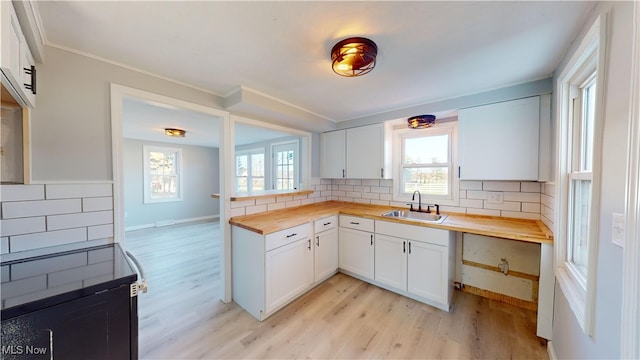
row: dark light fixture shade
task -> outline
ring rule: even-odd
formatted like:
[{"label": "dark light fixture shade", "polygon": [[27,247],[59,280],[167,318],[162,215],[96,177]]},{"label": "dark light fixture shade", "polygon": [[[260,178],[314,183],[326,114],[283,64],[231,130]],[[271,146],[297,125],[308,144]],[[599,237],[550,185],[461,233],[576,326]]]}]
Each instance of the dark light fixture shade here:
[{"label": "dark light fixture shade", "polygon": [[339,75],[347,77],[353,77],[363,75],[371,71],[376,66],[377,46],[372,40],[361,37],[351,37],[343,40],[339,42],[332,48],[331,53],[332,67],[334,72]]},{"label": "dark light fixture shade", "polygon": [[181,129],[173,128],[165,128],[165,135],[173,137],[185,137],[186,131]]},{"label": "dark light fixture shade", "polygon": [[431,127],[435,125],[436,116],[434,115],[419,115],[408,118],[408,127],[414,129],[420,129],[427,128]]}]

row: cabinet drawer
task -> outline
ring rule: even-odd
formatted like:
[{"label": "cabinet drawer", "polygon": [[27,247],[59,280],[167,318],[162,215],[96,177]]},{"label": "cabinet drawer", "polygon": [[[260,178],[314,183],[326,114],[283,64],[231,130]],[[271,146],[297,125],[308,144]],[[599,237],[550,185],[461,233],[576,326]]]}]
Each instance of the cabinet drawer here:
[{"label": "cabinet drawer", "polygon": [[370,219],[352,216],[346,215],[340,215],[340,226],[342,227],[371,232],[375,231],[374,230],[374,220]]},{"label": "cabinet drawer", "polygon": [[307,223],[293,227],[269,234],[265,236],[265,252],[276,248],[296,241],[301,239],[308,238],[312,237],[312,228],[311,223]]},{"label": "cabinet drawer", "polygon": [[314,224],[314,229],[315,233],[317,233],[335,228],[336,226],[337,228],[337,216],[329,216],[331,217],[326,217],[315,221]]},{"label": "cabinet drawer", "polygon": [[375,228],[376,226],[376,233],[392,236],[404,239],[419,241],[444,246],[448,246],[450,233],[448,230],[439,229],[420,226],[409,225],[386,221],[376,221]]}]

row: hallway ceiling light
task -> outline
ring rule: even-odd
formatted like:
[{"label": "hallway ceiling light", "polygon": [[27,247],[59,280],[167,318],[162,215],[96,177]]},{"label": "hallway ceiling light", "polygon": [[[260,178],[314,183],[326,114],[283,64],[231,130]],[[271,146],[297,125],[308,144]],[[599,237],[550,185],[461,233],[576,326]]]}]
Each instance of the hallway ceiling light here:
[{"label": "hallway ceiling light", "polygon": [[165,128],[165,135],[173,137],[185,137],[186,131],[181,129],[173,128]]},{"label": "hallway ceiling light", "polygon": [[408,127],[414,129],[420,129],[427,128],[431,127],[435,125],[436,116],[434,115],[417,115],[419,116],[415,116],[408,118]]},{"label": "hallway ceiling light", "polygon": [[376,63],[377,50],[377,46],[373,41],[366,38],[358,37],[351,37],[343,40],[339,42],[332,48],[331,53],[332,67],[334,72],[339,75],[347,77],[354,77],[366,74],[374,68]]}]

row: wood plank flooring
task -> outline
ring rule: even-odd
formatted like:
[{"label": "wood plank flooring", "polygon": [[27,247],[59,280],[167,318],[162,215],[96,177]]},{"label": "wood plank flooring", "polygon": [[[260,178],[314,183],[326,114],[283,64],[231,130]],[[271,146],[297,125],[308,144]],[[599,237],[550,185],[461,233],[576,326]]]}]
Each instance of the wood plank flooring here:
[{"label": "wood plank flooring", "polygon": [[203,222],[127,232],[126,247],[143,263],[149,282],[149,292],[140,296],[139,305],[140,359],[288,359],[293,358],[350,359],[548,359],[546,348],[535,335],[536,325],[535,312],[456,291],[451,311],[447,313],[339,273],[318,286],[263,322],[259,322],[234,303],[224,304],[219,301],[221,291],[219,226],[217,222]]}]

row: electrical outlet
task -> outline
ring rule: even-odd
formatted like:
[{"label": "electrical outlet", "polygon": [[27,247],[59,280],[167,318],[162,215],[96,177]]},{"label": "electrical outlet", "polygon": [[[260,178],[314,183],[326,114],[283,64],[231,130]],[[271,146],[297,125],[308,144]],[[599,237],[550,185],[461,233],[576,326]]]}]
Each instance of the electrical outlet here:
[{"label": "electrical outlet", "polygon": [[503,204],[504,199],[504,195],[503,192],[487,192],[487,203],[492,204]]},{"label": "electrical outlet", "polygon": [[624,214],[614,213],[612,215],[612,243],[623,248],[624,248],[625,232],[625,218]]}]

